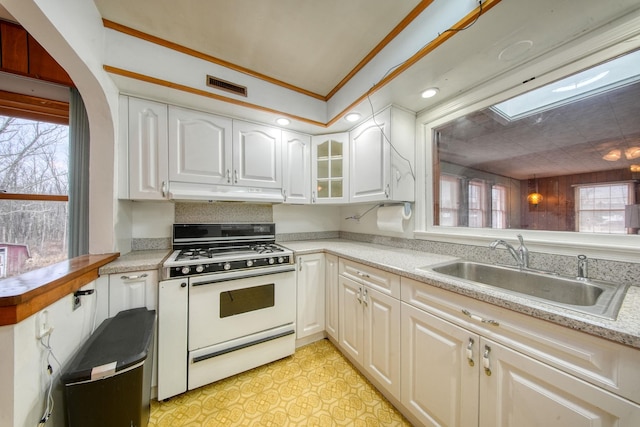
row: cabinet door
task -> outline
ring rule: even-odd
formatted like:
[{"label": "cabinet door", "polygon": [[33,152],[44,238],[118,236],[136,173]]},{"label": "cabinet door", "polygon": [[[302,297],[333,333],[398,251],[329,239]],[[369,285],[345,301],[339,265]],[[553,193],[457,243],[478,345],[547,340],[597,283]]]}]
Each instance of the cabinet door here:
[{"label": "cabinet door", "polygon": [[187,348],[188,290],[186,279],[175,279],[159,282],[158,313],[158,401],[187,391]]},{"label": "cabinet door", "polygon": [[298,134],[290,132],[283,132],[283,147],[284,151],[283,174],[283,194],[285,203],[309,204],[310,200],[310,164],[311,140],[310,136]]},{"label": "cabinet door", "polygon": [[280,189],[282,185],[282,161],[281,130],[276,128],[238,121],[233,121],[233,168],[232,177],[234,184],[245,186]]},{"label": "cabinet door", "polygon": [[402,334],[401,401],[425,426],[478,426],[478,382],[480,358],[479,351],[479,336],[430,314],[402,302],[401,313]]},{"label": "cabinet door", "polygon": [[640,426],[640,406],[508,348],[484,338],[481,343],[483,358],[480,379],[480,427],[505,427],[510,426],[529,427],[600,426],[605,427]]},{"label": "cabinet door", "polygon": [[298,256],[297,287],[298,291],[297,300],[297,340],[314,334],[323,332],[325,328],[325,284],[324,255],[320,253],[318,254],[313,254]]},{"label": "cabinet door", "polygon": [[365,122],[350,132],[350,147],[351,151],[350,164],[350,202],[384,201],[390,197],[389,175],[390,171],[390,144],[386,139],[391,137],[389,124],[390,116],[388,109]]},{"label": "cabinet door", "polygon": [[338,295],[339,291],[338,280],[338,257],[330,254],[325,254],[325,329],[329,337],[333,338],[337,342],[339,338],[339,299]]},{"label": "cabinet door", "polygon": [[140,200],[158,200],[165,199],[167,195],[168,175],[168,148],[167,117],[167,105],[136,98],[128,98],[128,142],[129,164],[129,198]]},{"label": "cabinet door", "polygon": [[368,287],[363,287],[364,320],[364,358],[363,365],[365,370],[383,387],[395,397],[400,399],[400,301]]},{"label": "cabinet door", "polygon": [[339,276],[339,344],[343,351],[350,355],[355,361],[362,365],[364,348],[363,337],[363,319],[362,296],[362,285],[359,284],[345,277]]},{"label": "cabinet door", "polygon": [[170,155],[169,176],[171,181],[210,184],[231,184],[231,135],[232,123],[230,119],[201,112],[174,107],[169,107],[169,151]]},{"label": "cabinet door", "polygon": [[347,202],[349,197],[348,188],[348,163],[349,159],[348,140],[348,133],[339,133],[312,137],[312,175],[311,202],[320,204],[327,203],[340,203]]},{"label": "cabinet door", "polygon": [[119,274],[111,274],[109,277],[109,317],[115,316],[118,312],[129,309],[141,307],[152,309],[156,309],[157,275],[157,271],[143,271]]}]

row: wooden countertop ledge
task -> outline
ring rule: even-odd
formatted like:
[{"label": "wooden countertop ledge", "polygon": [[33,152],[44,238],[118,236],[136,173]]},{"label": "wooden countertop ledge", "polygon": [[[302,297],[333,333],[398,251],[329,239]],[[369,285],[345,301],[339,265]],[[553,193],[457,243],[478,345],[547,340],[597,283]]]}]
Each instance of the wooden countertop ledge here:
[{"label": "wooden countertop ledge", "polygon": [[95,255],[83,255],[49,266],[0,281],[0,326],[16,324],[42,309],[52,304],[58,300],[72,293],[98,278],[98,269],[119,257],[119,253]]}]

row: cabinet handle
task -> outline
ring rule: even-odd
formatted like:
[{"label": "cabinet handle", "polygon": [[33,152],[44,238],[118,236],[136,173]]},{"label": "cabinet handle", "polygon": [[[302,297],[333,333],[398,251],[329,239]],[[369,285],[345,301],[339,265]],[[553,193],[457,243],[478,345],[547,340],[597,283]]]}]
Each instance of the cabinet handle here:
[{"label": "cabinet handle", "polygon": [[385,188],[385,196],[388,200],[390,193],[390,187],[388,183]]},{"label": "cabinet handle", "polygon": [[469,338],[469,340],[468,344],[466,348],[466,354],[468,361],[469,366],[474,367],[475,363],[473,359],[473,348],[474,342],[473,338]]},{"label": "cabinet handle", "polygon": [[230,169],[227,169],[226,171],[227,183],[231,183],[231,174]]},{"label": "cabinet handle", "polygon": [[312,191],[312,203],[316,203],[316,191]]},{"label": "cabinet handle", "polygon": [[362,304],[362,300],[361,295],[362,288],[358,288],[357,297],[357,301],[358,299],[359,304]]},{"label": "cabinet handle", "polygon": [[364,306],[368,306],[368,289],[366,288],[364,288],[363,295],[363,303],[366,305]]},{"label": "cabinet handle", "polygon": [[147,274],[145,273],[140,275],[126,276],[121,276],[121,280],[136,280],[144,278],[148,277],[147,276]]},{"label": "cabinet handle", "polygon": [[162,198],[166,198],[167,196],[167,192],[166,181],[162,181],[161,189],[162,197]]},{"label": "cabinet handle", "polygon": [[302,271],[302,258],[298,258],[298,270],[301,271]]},{"label": "cabinet handle", "polygon": [[238,173],[237,169],[235,170],[234,171],[234,183],[238,183]]},{"label": "cabinet handle", "polygon": [[360,272],[361,271],[356,271],[357,275],[359,275],[361,277],[366,278],[370,278],[370,276],[368,274]]},{"label": "cabinet handle", "polygon": [[286,189],[283,189],[282,192],[285,203],[287,200],[287,193]]},{"label": "cabinet handle", "polygon": [[487,376],[491,376],[492,374],[490,363],[489,354],[490,356],[491,349],[489,346],[485,345],[483,356],[483,363],[484,371]]},{"label": "cabinet handle", "polygon": [[480,316],[476,315],[465,309],[461,309],[462,313],[467,316],[474,320],[479,321],[482,323],[488,324],[494,326],[499,326],[499,322],[491,319],[485,319]]}]

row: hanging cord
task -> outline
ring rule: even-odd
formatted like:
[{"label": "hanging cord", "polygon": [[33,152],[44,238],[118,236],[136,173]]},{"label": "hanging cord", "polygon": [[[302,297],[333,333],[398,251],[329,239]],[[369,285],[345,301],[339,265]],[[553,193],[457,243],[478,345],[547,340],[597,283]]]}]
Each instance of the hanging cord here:
[{"label": "hanging cord", "polygon": [[53,380],[53,368],[51,364],[51,357],[57,363],[59,369],[61,364],[54,354],[51,346],[50,345],[51,331],[46,337],[47,341],[45,344],[45,337],[40,337],[40,342],[47,352],[46,360],[47,364],[47,372],[49,376],[49,382],[46,393],[45,409],[37,427],[45,426],[53,412],[54,406],[54,401],[52,396]]},{"label": "hanging cord", "polygon": [[[478,0],[478,12],[474,20],[466,26],[462,28],[449,28],[445,30],[441,33],[439,31],[438,36],[439,36],[448,32],[460,32],[468,29],[474,25],[479,19],[483,12],[483,0]],[[385,78],[394,70],[399,67],[400,67],[410,60],[413,57],[411,56],[403,61],[389,68],[384,74],[372,87],[372,90],[377,85]],[[421,51],[423,49],[429,45],[433,41],[429,41],[431,42],[426,43],[419,48],[417,52]],[[368,94],[372,91],[370,90]]]},{"label": "hanging cord", "polygon": [[355,215],[348,217],[345,218],[345,220],[353,219],[357,221],[358,221],[368,213],[374,209],[380,207],[384,205],[382,204],[379,204],[375,205],[363,213],[361,214]]},{"label": "hanging cord", "polygon": [[[408,164],[414,183],[416,179],[410,160],[401,154],[391,142],[385,133],[382,127],[375,119],[375,113],[371,97],[372,90],[394,70],[405,64],[411,57],[389,68],[377,82],[373,84],[371,88],[367,93],[367,99],[371,109],[373,122],[379,129],[387,142],[396,154]],[[478,0],[478,12],[473,21],[463,28],[450,28],[437,35],[439,36],[448,32],[458,32],[466,30],[473,26],[479,19],[483,12],[482,4],[483,0]],[[424,49],[430,42],[423,45],[418,51]],[[358,217],[353,219],[359,219]]]},{"label": "hanging cord", "polygon": [[374,124],[379,128],[381,133],[386,141],[396,154],[408,164],[410,170],[410,174],[415,183],[415,175],[410,160],[401,154],[387,136],[384,131],[381,125],[376,121],[375,117],[374,108],[371,100],[369,95],[367,95],[367,99],[369,102],[372,113],[372,119]]}]

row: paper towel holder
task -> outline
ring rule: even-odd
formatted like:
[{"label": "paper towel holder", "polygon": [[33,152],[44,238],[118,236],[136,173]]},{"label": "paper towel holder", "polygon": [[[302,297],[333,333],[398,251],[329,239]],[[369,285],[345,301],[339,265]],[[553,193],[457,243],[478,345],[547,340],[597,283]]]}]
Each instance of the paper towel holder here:
[{"label": "paper towel holder", "polygon": [[[353,219],[357,221],[358,221],[368,213],[373,210],[377,208],[379,208],[385,206],[384,202],[379,204],[375,205],[363,213],[358,215],[354,215],[349,217],[346,217],[345,220]],[[405,216],[410,216],[411,214],[411,203],[409,202],[403,202],[404,208],[404,212]],[[396,204],[392,204],[391,206],[395,205]]]}]

